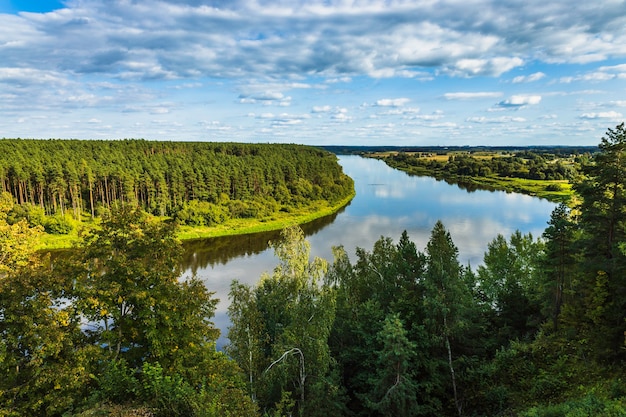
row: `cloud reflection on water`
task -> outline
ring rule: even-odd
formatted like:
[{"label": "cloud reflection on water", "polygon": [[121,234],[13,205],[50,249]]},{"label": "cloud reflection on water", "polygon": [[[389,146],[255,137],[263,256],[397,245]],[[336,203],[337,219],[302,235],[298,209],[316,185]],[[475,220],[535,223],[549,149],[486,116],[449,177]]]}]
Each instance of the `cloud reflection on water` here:
[{"label": "cloud reflection on water", "polygon": [[[480,190],[469,192],[453,185],[426,177],[413,177],[388,167],[381,161],[352,156],[341,156],[340,160],[345,172],[355,180],[356,196],[352,203],[328,225],[314,228],[307,237],[311,245],[311,255],[324,258],[332,262],[332,247],[343,245],[351,259],[355,261],[355,248],[360,247],[370,251],[377,240],[383,235],[397,241],[403,231],[407,231],[419,250],[423,250],[436,221],[441,220],[449,231],[458,248],[461,263],[475,267],[481,263],[487,244],[500,234],[508,238],[515,230],[540,236],[555,205],[547,201],[523,195]],[[277,263],[270,248],[251,250],[242,246],[242,253],[228,262],[213,262],[197,269],[197,275],[220,300],[214,321],[223,333],[217,345],[222,346],[226,341],[228,294],[230,283],[234,279],[251,284],[256,283],[263,272],[271,272]]]}]

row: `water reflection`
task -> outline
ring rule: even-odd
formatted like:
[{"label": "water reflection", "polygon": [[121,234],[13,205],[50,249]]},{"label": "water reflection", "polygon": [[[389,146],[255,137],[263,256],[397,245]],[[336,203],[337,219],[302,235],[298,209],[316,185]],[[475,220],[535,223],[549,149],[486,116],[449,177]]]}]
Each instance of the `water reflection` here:
[{"label": "water reflection", "polygon": [[[461,263],[476,266],[481,262],[488,243],[500,233],[508,238],[515,230],[539,236],[543,231],[555,204],[529,196],[496,191],[474,190],[469,191],[429,177],[413,177],[387,166],[381,161],[353,156],[340,156],[340,162],[345,172],[354,179],[357,195],[348,207],[330,218],[321,219],[305,227],[312,254],[332,261],[332,246],[343,245],[352,259],[358,246],[370,251],[374,242],[382,236],[388,236],[396,241],[404,229],[422,251],[429,238],[431,230],[437,220],[442,220],[459,249]],[[278,238],[278,232],[273,233],[198,241],[187,244],[185,262],[186,274],[196,274],[220,300],[215,319],[216,325],[222,329],[222,336],[218,342],[220,346],[226,342],[228,291],[230,283],[234,279],[251,284],[257,282],[263,272],[271,272],[276,264],[272,251],[267,248],[267,241]]]},{"label": "water reflection", "polygon": [[[217,237],[206,239],[199,239],[183,242],[184,252],[182,263],[184,269],[195,274],[200,270],[220,264],[224,265],[237,258],[257,255],[267,249],[270,241],[275,241],[280,239],[280,230],[276,231],[263,232],[246,235]],[[347,208],[345,207],[334,214],[312,221],[301,226],[306,236],[313,235],[327,226],[333,223],[337,216]]]}]

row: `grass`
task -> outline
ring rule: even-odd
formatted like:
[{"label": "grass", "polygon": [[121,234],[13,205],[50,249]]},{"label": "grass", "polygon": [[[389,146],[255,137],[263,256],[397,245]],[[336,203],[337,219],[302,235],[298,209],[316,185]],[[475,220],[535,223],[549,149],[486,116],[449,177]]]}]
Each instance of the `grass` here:
[{"label": "grass", "polygon": [[488,176],[490,177],[463,177],[463,180],[469,180],[474,184],[504,191],[525,194],[546,199],[553,202],[568,202],[573,195],[572,184],[565,180],[536,180],[506,177]]},{"label": "grass", "polygon": [[[182,241],[196,239],[235,235],[249,234],[268,231],[281,230],[288,226],[296,224],[300,225],[335,213],[348,204],[355,196],[354,190],[349,196],[333,205],[329,205],[327,201],[313,201],[309,206],[301,208],[297,211],[275,213],[271,216],[259,219],[232,219],[220,225],[199,227],[181,226],[178,233],[178,238]],[[76,227],[70,234],[62,235],[43,234],[39,241],[38,250],[50,250],[71,248],[80,242],[80,233],[95,226],[88,224]]]},{"label": "grass", "polygon": [[258,219],[232,219],[222,224],[209,227],[200,227],[182,226],[179,235],[180,240],[185,240],[247,234],[285,229],[285,227],[297,224],[301,225],[316,219],[324,217],[333,214],[349,203],[355,197],[354,191],[352,194],[334,205],[330,206],[324,201],[316,201],[311,205],[301,209],[297,212],[278,212],[269,217]]}]

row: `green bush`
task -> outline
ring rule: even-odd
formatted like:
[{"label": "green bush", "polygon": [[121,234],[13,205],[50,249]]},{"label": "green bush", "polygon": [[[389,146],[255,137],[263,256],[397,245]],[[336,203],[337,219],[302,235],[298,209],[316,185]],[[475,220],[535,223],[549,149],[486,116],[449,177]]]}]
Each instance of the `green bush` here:
[{"label": "green bush", "polygon": [[44,228],[46,233],[53,234],[69,234],[73,229],[73,225],[71,219],[67,216],[56,215],[52,217],[47,217],[44,221]]},{"label": "green bush", "polygon": [[187,203],[184,207],[176,213],[175,218],[183,224],[195,226],[210,226],[223,223],[230,218],[228,209],[224,206],[204,201],[192,200]]},{"label": "green bush", "polygon": [[8,214],[7,212],[7,222],[10,224],[14,224],[20,221],[20,220],[25,219],[31,227],[37,226],[41,226],[44,224],[45,216],[45,212],[43,208],[37,205],[29,203],[25,203],[20,205],[16,203]]},{"label": "green bush", "polygon": [[145,403],[152,406],[155,417],[167,417],[190,416],[195,415],[193,404],[197,395],[193,388],[179,375],[165,375],[162,367],[159,363],[151,364],[147,362],[143,364],[142,373],[142,389],[141,396]]},{"label": "green bush", "polygon": [[124,404],[135,400],[140,390],[139,383],[135,376],[135,372],[127,366],[126,360],[114,360],[108,363],[101,376],[97,378],[98,388],[95,394],[96,398],[101,401],[109,401],[118,404]]},{"label": "green bush", "polygon": [[591,416],[598,417],[622,417],[626,415],[626,405],[623,400],[612,400],[602,399],[592,393],[580,399],[566,402],[559,404],[534,407],[520,414],[521,417],[587,417]]},{"label": "green bush", "polygon": [[550,191],[555,192],[561,191],[562,189],[561,185],[559,184],[553,183],[555,184],[548,184],[545,188],[546,191]]}]

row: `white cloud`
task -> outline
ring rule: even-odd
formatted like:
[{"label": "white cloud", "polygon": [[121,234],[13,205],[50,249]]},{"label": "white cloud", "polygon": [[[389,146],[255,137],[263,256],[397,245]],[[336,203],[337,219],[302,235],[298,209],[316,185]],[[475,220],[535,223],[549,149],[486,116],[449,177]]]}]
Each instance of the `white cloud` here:
[{"label": "white cloud", "polygon": [[395,116],[393,115],[406,116],[411,116],[416,114],[420,112],[420,109],[416,107],[400,107],[396,108],[392,108],[383,112],[378,113],[378,115],[390,115]]},{"label": "white cloud", "polygon": [[325,106],[313,106],[312,110],[310,111],[313,113],[327,113],[331,111],[332,107],[328,105],[323,105]]},{"label": "white cloud", "polygon": [[376,77],[432,78],[431,72],[422,69],[437,68],[446,73],[461,76],[498,76],[531,60],[563,62],[590,62],[625,53],[622,6],[617,2],[607,2],[589,9],[587,5],[558,0],[547,5],[539,0],[532,0],[522,8],[507,7],[495,0],[482,0],[480,8],[472,4],[370,0],[365,2],[306,0],[296,2],[217,2],[146,0],[107,2],[84,0],[67,3],[70,7],[45,14],[0,15],[4,35],[0,34],[0,44],[5,52],[12,51],[5,65],[44,66],[48,71],[64,67],[77,73],[108,74],[113,77],[163,78],[269,76],[310,73],[327,75],[333,81],[350,79],[355,75],[366,74]]},{"label": "white cloud", "polygon": [[480,99],[497,98],[502,96],[502,92],[457,92],[453,93],[448,93],[444,94],[444,98],[448,100],[469,100]]},{"label": "white cloud", "polygon": [[520,117],[510,117],[506,116],[495,118],[489,118],[481,116],[477,116],[473,117],[470,117],[466,119],[467,122],[478,123],[509,123],[514,122],[519,123],[528,121],[524,118]]},{"label": "white cloud", "polygon": [[67,86],[70,82],[60,73],[55,71],[34,69],[34,68],[6,67],[0,69],[0,83],[6,83],[14,86],[37,85],[42,85]]},{"label": "white cloud", "polygon": [[453,75],[458,76],[499,76],[506,72],[507,72],[516,67],[523,65],[524,61],[518,57],[497,57],[499,58],[483,59],[478,59],[470,58],[458,60],[457,62],[451,64],[445,71]]},{"label": "white cloud", "polygon": [[542,72],[537,72],[532,74],[523,76],[518,76],[513,78],[512,82],[515,83],[525,83],[538,81],[546,76],[547,75]]},{"label": "white cloud", "polygon": [[239,103],[244,104],[261,104],[267,106],[275,105],[285,107],[291,104],[292,96],[285,96],[283,93],[275,91],[265,91],[249,94],[239,94]]},{"label": "white cloud", "polygon": [[285,97],[281,92],[268,91],[264,91],[266,92],[261,92],[253,94],[242,94],[239,96],[240,100],[248,102],[253,103],[260,101],[274,101],[281,100]]},{"label": "white cloud", "polygon": [[209,121],[202,121],[199,123],[202,127],[204,130],[209,131],[219,132],[223,133],[231,131],[234,128],[231,126],[225,125],[220,121],[216,120],[213,120]]},{"label": "white cloud", "polygon": [[[206,139],[206,125],[224,134],[226,140],[271,140],[284,133],[284,140],[316,142],[349,139],[375,117],[390,123],[385,125],[386,139],[441,143],[442,133],[432,128],[445,128],[445,140],[494,141],[502,137],[495,129],[505,129],[507,120],[518,126],[510,133],[519,143],[545,137],[567,141],[585,125],[588,142],[602,135],[590,120],[614,121],[619,113],[606,117],[623,102],[626,50],[626,11],[622,0],[587,2],[528,0],[519,8],[498,0],[456,1],[363,0],[229,0],[68,0],[65,8],[48,13],[0,14],[0,127],[6,136],[91,137],[87,120],[105,120],[90,126],[99,133],[103,124],[117,121],[107,134],[122,137]],[[528,108],[542,103],[541,109],[527,109],[532,129],[519,126],[520,118],[498,118],[489,112]],[[544,109],[559,120],[559,126],[552,126],[538,112]],[[456,101],[492,100],[491,109]],[[222,124],[199,125],[207,114]],[[590,105],[584,91],[593,91],[595,107]],[[18,120],[29,121],[44,115],[41,123],[14,123]],[[535,82],[532,92],[522,90],[524,83]],[[548,78],[549,73],[553,83],[536,82]],[[547,91],[557,86],[561,91]]]},{"label": "white cloud", "polygon": [[403,106],[409,102],[412,101],[408,98],[399,98],[391,99],[388,98],[384,99],[380,99],[376,101],[376,106],[383,107],[396,107]]},{"label": "white cloud", "polygon": [[345,112],[337,112],[330,117],[334,120],[335,120],[343,122],[347,122],[352,120],[354,119]]},{"label": "white cloud", "polygon": [[581,119],[607,119],[618,120],[624,117],[621,113],[614,111],[608,111],[606,112],[595,112],[585,113],[580,116]]},{"label": "white cloud", "polygon": [[618,64],[620,65],[606,66],[602,66],[598,69],[599,71],[608,72],[615,72],[626,73],[626,64]]},{"label": "white cloud", "polygon": [[540,103],[542,98],[540,95],[512,95],[509,99],[502,101],[498,104],[499,107],[510,108],[519,108],[524,107],[530,105],[535,105]]}]

